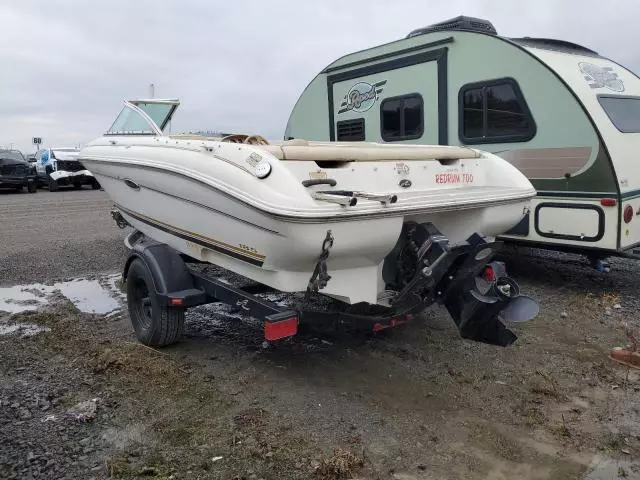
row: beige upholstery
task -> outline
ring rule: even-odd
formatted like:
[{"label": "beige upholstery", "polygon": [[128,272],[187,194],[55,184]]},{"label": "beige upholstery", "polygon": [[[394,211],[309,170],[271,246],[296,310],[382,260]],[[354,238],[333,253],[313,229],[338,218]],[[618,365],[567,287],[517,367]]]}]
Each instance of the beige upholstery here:
[{"label": "beige upholstery", "polygon": [[270,153],[280,160],[303,161],[333,161],[337,162],[354,161],[372,162],[379,161],[453,160],[479,158],[481,154],[469,148],[450,146],[380,144],[371,142],[332,142],[308,141],[301,139],[268,142],[259,135],[251,136],[239,134],[221,138],[208,137],[188,135],[172,135],[171,138],[182,139],[220,141],[235,143],[252,144]]},{"label": "beige upholstery", "polygon": [[481,157],[479,153],[471,149],[462,147],[414,145],[393,145],[359,142],[309,142],[299,139],[259,146],[281,160],[310,161],[363,161],[367,162],[384,161],[440,160],[469,159]]}]

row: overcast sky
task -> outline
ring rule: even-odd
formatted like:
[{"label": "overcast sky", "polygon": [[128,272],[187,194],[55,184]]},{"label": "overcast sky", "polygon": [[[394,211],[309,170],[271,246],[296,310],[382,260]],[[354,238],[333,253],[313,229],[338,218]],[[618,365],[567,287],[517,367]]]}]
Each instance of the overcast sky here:
[{"label": "overcast sky", "polygon": [[109,127],[124,99],[147,96],[149,83],[156,84],[156,96],[180,98],[182,105],[173,125],[173,132],[200,129],[214,129],[261,134],[273,138],[282,136],[290,110],[304,87],[323,68],[340,55],[404,37],[412,29],[462,14],[490,19],[502,35],[556,37],[583,44],[640,73],[639,29],[640,3],[632,0],[609,0],[603,3],[592,0],[413,0],[348,2],[343,0],[237,0],[228,2],[199,0],[65,0],[0,0],[0,144],[31,151],[31,137],[41,135],[47,145],[73,145],[91,140]]}]

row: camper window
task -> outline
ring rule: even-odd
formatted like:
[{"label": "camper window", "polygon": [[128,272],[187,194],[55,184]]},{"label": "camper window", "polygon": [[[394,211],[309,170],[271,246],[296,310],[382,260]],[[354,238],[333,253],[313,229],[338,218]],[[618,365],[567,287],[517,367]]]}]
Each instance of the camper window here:
[{"label": "camper window", "polygon": [[381,115],[381,136],[383,140],[388,142],[422,138],[424,131],[424,118],[423,99],[418,93],[384,99],[380,107]]},{"label": "camper window", "polygon": [[520,142],[527,141],[535,136],[536,127],[525,100],[515,80],[508,78],[466,85],[461,88],[459,96],[459,135],[462,142],[470,144],[487,143]]},{"label": "camper window", "polygon": [[623,133],[640,133],[640,97],[635,97],[612,95],[599,95],[598,98],[600,104],[616,128]]}]

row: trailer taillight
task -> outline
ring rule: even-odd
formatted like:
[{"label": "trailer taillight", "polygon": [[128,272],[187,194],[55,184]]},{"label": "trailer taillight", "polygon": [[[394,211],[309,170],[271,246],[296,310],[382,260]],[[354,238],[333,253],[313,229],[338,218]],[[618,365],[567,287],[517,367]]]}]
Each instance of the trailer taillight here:
[{"label": "trailer taillight", "polygon": [[617,200],[614,198],[602,198],[600,201],[601,205],[607,207],[613,207],[617,205]]},{"label": "trailer taillight", "polygon": [[298,315],[272,321],[268,320],[264,322],[264,336],[266,341],[273,341],[296,335],[298,326]]},{"label": "trailer taillight", "polygon": [[623,216],[624,222],[628,224],[632,220],[634,211],[633,212],[633,208],[631,205],[627,205],[624,209]]}]

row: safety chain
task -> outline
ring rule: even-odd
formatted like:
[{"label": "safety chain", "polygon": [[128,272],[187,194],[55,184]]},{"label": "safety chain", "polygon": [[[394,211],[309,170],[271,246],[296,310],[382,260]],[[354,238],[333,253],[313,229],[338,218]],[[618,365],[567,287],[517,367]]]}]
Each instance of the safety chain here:
[{"label": "safety chain", "polygon": [[317,293],[318,291],[326,286],[331,277],[327,271],[326,260],[327,260],[334,241],[331,230],[328,230],[322,245],[322,251],[319,257],[312,275],[309,281],[307,291],[307,296],[312,292]]}]

